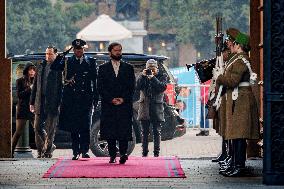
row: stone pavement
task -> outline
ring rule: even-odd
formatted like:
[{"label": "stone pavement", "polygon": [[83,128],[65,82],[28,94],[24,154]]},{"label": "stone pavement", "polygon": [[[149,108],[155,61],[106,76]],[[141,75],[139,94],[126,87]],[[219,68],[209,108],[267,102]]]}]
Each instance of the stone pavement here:
[{"label": "stone pavement", "polygon": [[[199,129],[187,129],[186,135],[170,140],[161,142],[161,150],[160,155],[165,156],[177,156],[181,158],[201,158],[216,157],[220,151],[221,147],[221,137],[216,134],[215,130],[210,129],[210,136],[195,136],[199,131]],[[55,158],[63,156],[72,156],[72,149],[55,149],[53,157]],[[135,147],[131,155],[136,156],[141,156],[141,143],[135,145]],[[153,142],[149,142],[149,156],[153,155]],[[36,157],[36,150],[32,150],[33,156]]]},{"label": "stone pavement", "polygon": [[[42,179],[43,174],[56,162],[56,158],[60,156],[71,156],[71,150],[62,150],[56,149],[53,159],[48,159],[18,158],[12,159],[0,159],[0,189],[5,188],[52,188],[57,189],[66,188],[142,188],[196,188],[200,189],[207,188],[219,188],[223,189],[228,188],[248,189],[265,188],[283,188],[283,186],[267,186],[262,184],[262,160],[247,160],[248,173],[249,177],[231,178],[224,177],[218,173],[218,164],[212,162],[209,160],[219,152],[221,145],[221,138],[212,131],[208,137],[194,136],[199,130],[189,130],[185,136],[168,141],[163,141],[161,155],[166,156],[173,155],[177,155],[180,159],[181,164],[187,178],[109,178],[93,179],[89,178],[65,179]],[[140,156],[141,147],[139,143],[131,155],[136,156]]]}]

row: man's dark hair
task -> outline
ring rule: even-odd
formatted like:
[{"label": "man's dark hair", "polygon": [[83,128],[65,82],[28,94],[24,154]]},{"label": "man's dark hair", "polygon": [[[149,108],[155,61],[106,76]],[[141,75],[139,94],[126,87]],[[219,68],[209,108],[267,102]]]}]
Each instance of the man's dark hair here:
[{"label": "man's dark hair", "polygon": [[121,44],[117,42],[114,42],[112,43],[108,46],[108,52],[112,52],[110,51],[116,46],[120,46],[122,50],[122,45]]},{"label": "man's dark hair", "polygon": [[51,45],[50,45],[46,48],[50,49],[53,49],[54,53],[57,53],[57,48],[55,46]]}]

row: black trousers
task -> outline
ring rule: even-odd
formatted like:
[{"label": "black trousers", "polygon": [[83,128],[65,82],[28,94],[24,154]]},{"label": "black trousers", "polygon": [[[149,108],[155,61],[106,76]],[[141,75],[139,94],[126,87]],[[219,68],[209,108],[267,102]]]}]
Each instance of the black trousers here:
[{"label": "black trousers", "polygon": [[161,132],[161,122],[155,121],[150,122],[150,120],[143,120],[142,122],[141,120],[142,130],[142,146],[143,154],[147,154],[149,150],[148,149],[148,141],[150,130],[150,124],[152,123],[153,130],[153,134],[154,150],[154,154],[159,154],[160,150]]},{"label": "black trousers", "polygon": [[75,132],[71,132],[72,145],[73,155],[76,155],[81,153],[83,154],[88,152],[89,151],[90,139],[90,131],[88,130],[82,130],[84,131]]},{"label": "black trousers", "polygon": [[[110,157],[116,157],[117,152],[116,141],[118,140],[107,140],[108,145],[108,149]],[[119,150],[118,148],[120,155],[127,155],[128,143],[128,141],[126,140],[120,140],[118,141],[119,145]]]}]

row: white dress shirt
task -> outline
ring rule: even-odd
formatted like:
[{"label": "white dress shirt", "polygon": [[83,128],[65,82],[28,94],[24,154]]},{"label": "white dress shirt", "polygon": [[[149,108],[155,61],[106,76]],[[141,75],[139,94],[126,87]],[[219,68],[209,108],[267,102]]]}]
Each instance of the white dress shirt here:
[{"label": "white dress shirt", "polygon": [[118,76],[119,69],[120,65],[120,61],[117,61],[111,60],[112,64],[116,77]]}]

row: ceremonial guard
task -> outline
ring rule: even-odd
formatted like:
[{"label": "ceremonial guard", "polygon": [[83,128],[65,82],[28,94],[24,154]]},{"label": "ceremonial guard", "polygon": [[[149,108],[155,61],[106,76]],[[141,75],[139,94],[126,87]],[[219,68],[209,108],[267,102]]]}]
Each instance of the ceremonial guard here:
[{"label": "ceremonial guard", "polygon": [[[225,121],[223,119],[225,119],[225,115],[224,117],[226,111],[225,106],[226,99],[221,97],[224,95],[225,89],[225,87],[220,97],[221,99],[220,108],[218,109],[216,117],[215,116],[213,127],[220,136],[222,136],[222,150],[220,154],[217,158],[212,160],[212,162],[219,162],[222,168],[224,168],[223,165],[227,165],[231,163],[232,157],[232,141],[230,140],[225,140],[224,136],[224,132],[226,127]],[[236,40],[235,39],[239,32],[239,30],[235,28],[230,28],[226,30],[226,32],[227,36],[225,40],[222,53],[223,57],[224,65],[223,63],[224,68],[230,59],[234,56],[233,50],[234,44],[232,43]],[[223,120],[223,124],[221,124],[222,120]]]},{"label": "ceremonial guard", "polygon": [[259,139],[259,131],[258,112],[256,100],[253,94],[251,86],[256,80],[256,74],[252,72],[251,66],[249,60],[248,54],[249,48],[249,36],[243,33],[237,31],[237,32],[230,36],[235,38],[232,45],[232,54],[229,60],[226,64],[224,73],[218,76],[216,82],[218,86],[222,85],[226,92],[222,97],[220,111],[220,128],[225,140],[232,140],[232,157],[231,162],[223,169],[219,172],[225,176],[241,176],[245,167],[246,155],[246,139]]},{"label": "ceremonial guard", "polygon": [[66,52],[60,55],[56,58],[56,63],[52,65],[51,69],[63,71],[64,75],[64,86],[59,119],[59,129],[71,132],[73,156],[72,160],[78,160],[81,153],[83,158],[90,158],[89,153],[88,155],[90,140],[90,130],[92,113],[92,109],[96,107],[98,100],[98,94],[96,88],[96,80],[97,74],[96,65],[96,61],[94,58],[88,57],[84,55],[84,47],[86,44],[86,42],[80,39],[75,39],[72,43],[74,55],[66,59],[65,56],[67,54]]}]

